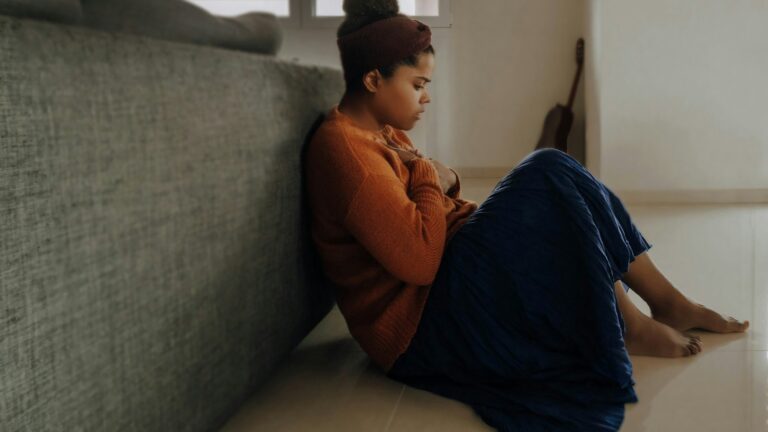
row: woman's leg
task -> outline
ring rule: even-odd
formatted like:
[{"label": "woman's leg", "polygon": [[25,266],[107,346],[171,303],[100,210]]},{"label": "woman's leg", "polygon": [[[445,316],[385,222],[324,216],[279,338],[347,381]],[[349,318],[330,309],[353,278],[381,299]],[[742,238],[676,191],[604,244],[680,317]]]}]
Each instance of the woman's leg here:
[{"label": "woman's leg", "polygon": [[681,331],[697,328],[721,333],[745,331],[749,325],[749,321],[740,322],[731,316],[724,316],[704,306],[689,299],[676,288],[657,268],[646,251],[638,255],[634,261],[629,264],[628,271],[622,275],[622,280],[642,298],[647,302],[651,310],[652,318]]},{"label": "woman's leg", "polygon": [[699,337],[683,333],[645,315],[632,303],[620,281],[616,281],[614,287],[619,308],[626,326],[625,345],[629,353],[635,355],[644,355],[662,357],[677,357],[693,355],[701,351],[702,347]]},{"label": "woman's leg", "polygon": [[647,251],[638,255],[633,262],[630,263],[628,271],[622,275],[622,280],[643,298],[648,304],[652,311],[662,311],[670,305],[686,301],[686,297],[670,283],[662,273],[658,269],[652,261]]},{"label": "woman's leg", "polygon": [[749,321],[741,322],[730,316],[724,316],[690,299],[677,290],[653,263],[648,252],[650,245],[635,225],[630,214],[618,196],[606,185],[596,180],[605,192],[609,200],[611,210],[622,227],[624,234],[632,249],[635,259],[629,264],[626,272],[621,274],[621,279],[648,303],[652,312],[652,318],[681,331],[697,328],[721,333],[745,331],[749,325]]}]

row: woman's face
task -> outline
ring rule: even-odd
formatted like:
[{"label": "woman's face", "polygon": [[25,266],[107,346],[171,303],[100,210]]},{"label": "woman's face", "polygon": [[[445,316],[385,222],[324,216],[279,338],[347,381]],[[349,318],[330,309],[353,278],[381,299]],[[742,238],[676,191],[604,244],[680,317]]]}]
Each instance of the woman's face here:
[{"label": "woman's face", "polygon": [[[404,65],[397,67],[392,77],[385,79],[376,80],[375,90],[372,96],[372,110],[380,122],[388,124],[397,129],[410,130],[420,118],[420,113],[424,112],[426,104],[431,101],[426,87],[431,80],[434,64],[434,54],[426,53],[420,55],[416,66]],[[379,78],[378,71],[374,71]]]}]

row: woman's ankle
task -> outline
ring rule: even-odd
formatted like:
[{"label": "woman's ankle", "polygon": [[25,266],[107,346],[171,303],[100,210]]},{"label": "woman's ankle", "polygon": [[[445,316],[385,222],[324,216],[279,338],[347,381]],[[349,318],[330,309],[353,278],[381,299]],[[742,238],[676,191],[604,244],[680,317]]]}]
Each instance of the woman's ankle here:
[{"label": "woman's ankle", "polygon": [[675,289],[670,291],[670,295],[667,298],[659,300],[655,302],[647,302],[651,311],[652,316],[657,315],[667,315],[679,313],[693,305],[690,299]]}]

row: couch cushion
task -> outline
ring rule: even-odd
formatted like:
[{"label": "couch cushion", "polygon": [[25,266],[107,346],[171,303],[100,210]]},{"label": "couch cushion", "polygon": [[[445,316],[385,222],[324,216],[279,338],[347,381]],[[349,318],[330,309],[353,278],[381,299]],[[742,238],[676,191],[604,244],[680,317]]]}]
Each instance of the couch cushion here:
[{"label": "couch cushion", "polygon": [[234,17],[218,17],[195,5],[181,0],[83,0],[84,25],[102,30],[124,32],[180,42],[210,45],[270,55],[276,55],[282,43],[282,30],[275,14],[263,12],[254,12]]},{"label": "couch cushion", "polygon": [[0,0],[0,15],[6,15],[27,18],[42,19],[50,21],[71,24],[75,24],[80,22],[82,18],[82,14],[81,5],[79,0]]}]

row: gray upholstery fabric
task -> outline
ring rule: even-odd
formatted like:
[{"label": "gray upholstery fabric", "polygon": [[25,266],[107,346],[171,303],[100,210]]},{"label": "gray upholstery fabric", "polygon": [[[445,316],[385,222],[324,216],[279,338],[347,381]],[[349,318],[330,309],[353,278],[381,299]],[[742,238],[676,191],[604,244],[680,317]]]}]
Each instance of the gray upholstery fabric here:
[{"label": "gray upholstery fabric", "polygon": [[302,193],[301,157],[310,129],[344,92],[341,70],[290,63],[267,56],[110,33],[0,15],[0,301],[0,431],[217,431],[333,305],[333,295],[326,286],[308,233],[308,221]]},{"label": "gray upholstery fabric", "polygon": [[118,31],[168,40],[198,44],[211,45],[252,52],[275,55],[279,50],[283,38],[282,29],[276,16],[270,13],[254,12],[234,17],[218,17],[197,6],[181,0],[82,0],[84,17],[83,24],[89,27],[107,31]]},{"label": "gray upholstery fabric", "polygon": [[0,0],[0,15],[8,15],[12,16],[45,20],[70,24],[76,24],[81,22],[82,14],[80,0]]}]

